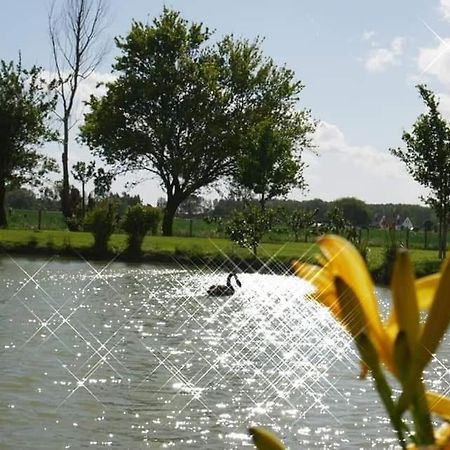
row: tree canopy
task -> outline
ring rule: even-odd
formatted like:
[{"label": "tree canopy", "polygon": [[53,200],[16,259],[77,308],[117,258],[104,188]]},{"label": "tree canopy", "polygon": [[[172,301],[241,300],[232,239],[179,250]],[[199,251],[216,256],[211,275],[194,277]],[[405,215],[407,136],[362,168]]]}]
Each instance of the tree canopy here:
[{"label": "tree canopy", "polygon": [[52,94],[52,86],[45,83],[41,76],[41,68],[33,67],[29,70],[23,69],[20,59],[17,64],[1,60],[0,65],[0,209],[0,226],[7,226],[7,217],[5,211],[5,194],[7,189],[17,188],[25,184],[37,185],[42,181],[42,177],[47,171],[56,169],[55,161],[38,153],[37,149],[45,142],[56,138],[55,134],[51,129],[48,122],[49,117],[55,105],[55,98]]},{"label": "tree canopy", "polygon": [[370,223],[370,215],[369,210],[365,202],[356,198],[352,197],[346,197],[337,200],[333,202],[333,206],[339,208],[342,212],[344,218],[353,226],[367,228]]},{"label": "tree canopy", "polygon": [[428,111],[420,115],[413,126],[411,132],[404,132],[402,138],[406,144],[406,148],[391,149],[392,153],[404,162],[408,171],[416,181],[429,189],[430,193],[425,199],[428,204],[433,207],[439,220],[439,257],[444,258],[446,253],[448,225],[450,210],[450,126],[442,117],[438,109],[439,103],[434,94],[424,85],[418,85],[419,93]]},{"label": "tree canopy", "polygon": [[264,209],[266,202],[273,198],[287,195],[293,187],[304,188],[303,170],[304,165],[301,159],[301,152],[305,146],[310,145],[306,134],[313,132],[313,123],[308,120],[304,114],[297,114],[282,121],[270,121],[265,120],[255,125],[250,131],[242,153],[238,160],[237,168],[234,179],[238,186],[242,186],[257,195],[262,209]]},{"label": "tree canopy", "polygon": [[263,120],[295,121],[297,116],[295,108],[302,85],[294,79],[293,72],[283,67],[277,67],[271,59],[263,56],[259,42],[240,41],[228,36],[215,43],[209,43],[213,33],[201,24],[188,22],[177,12],[166,9],[151,25],[134,22],[128,36],[116,38],[116,45],[121,52],[114,66],[118,78],[107,86],[106,96],[100,98],[90,97],[91,111],[86,115],[81,138],[108,163],[118,166],[124,171],[147,170],[158,177],[167,196],[163,225],[163,234],[171,235],[173,218],[178,206],[192,194],[224,177],[235,174],[238,156],[244,153],[249,134]]}]

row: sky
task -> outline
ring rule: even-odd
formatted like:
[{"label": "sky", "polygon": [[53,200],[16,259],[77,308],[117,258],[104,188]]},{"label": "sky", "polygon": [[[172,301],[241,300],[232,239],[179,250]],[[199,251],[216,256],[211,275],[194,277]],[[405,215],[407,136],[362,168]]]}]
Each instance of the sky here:
[{"label": "sky", "polygon": [[[450,0],[380,0],[376,1],[274,0],[174,0],[165,2],[153,0],[107,0],[109,7],[108,27],[104,32],[105,39],[111,42],[110,50],[95,73],[81,85],[79,104],[94,91],[98,81],[111,81],[111,67],[118,52],[113,43],[114,36],[126,36],[133,20],[149,23],[162,12],[164,5],[178,10],[190,21],[202,22],[215,32],[217,39],[231,33],[240,38],[264,37],[262,48],[267,56],[295,71],[296,76],[304,85],[298,107],[309,109],[319,125],[314,136],[315,152],[306,151],[303,156],[308,165],[304,174],[309,187],[306,192],[293,191],[288,197],[300,200],[318,198],[329,201],[351,195],[370,203],[420,203],[420,196],[427,194],[411,177],[402,163],[389,153],[389,148],[401,147],[403,130],[409,130],[419,114],[424,111],[415,85],[425,82],[440,98],[441,112],[450,120]],[[0,0],[0,60],[17,60],[20,51],[24,67],[38,65],[48,72],[53,72],[48,34],[48,16],[51,0]],[[121,192],[130,178],[146,179],[128,192],[141,195],[145,202],[154,204],[164,194],[157,181],[144,174],[116,180],[112,189]],[[88,149],[75,141],[78,127],[74,127],[70,156],[70,165],[77,161],[93,159]],[[60,159],[60,150],[56,144],[44,147],[45,152]],[[76,111],[82,121],[82,106]]]}]

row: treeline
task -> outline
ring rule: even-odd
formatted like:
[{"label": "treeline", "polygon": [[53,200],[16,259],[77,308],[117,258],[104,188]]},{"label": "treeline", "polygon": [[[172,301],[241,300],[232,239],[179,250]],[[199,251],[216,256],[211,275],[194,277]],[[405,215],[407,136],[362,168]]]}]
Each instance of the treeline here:
[{"label": "treeline", "polygon": [[[429,207],[417,205],[399,204],[368,204],[356,198],[348,197],[329,202],[319,199],[299,201],[295,200],[271,200],[266,204],[269,208],[288,211],[301,210],[314,214],[315,222],[327,222],[330,214],[335,208],[339,208],[346,219],[355,226],[363,227],[378,226],[384,217],[384,222],[390,224],[403,223],[405,219],[409,218],[415,228],[420,228],[434,226],[437,222],[434,211]],[[243,209],[245,202],[239,199],[232,198],[208,200],[200,196],[192,196],[179,207],[178,217],[213,217],[228,218],[237,210]]]},{"label": "treeline", "polygon": [[[32,210],[61,211],[61,192],[59,184],[57,182],[54,187],[48,187],[42,192],[37,194],[32,190],[23,188],[7,191],[6,196],[6,205],[8,209]],[[120,194],[116,193],[109,193],[103,197],[89,196],[87,207],[106,198],[113,201],[118,205],[118,210],[123,216],[128,208],[137,204],[142,204],[142,200],[139,195],[131,195],[124,192]],[[81,208],[82,198],[78,189],[72,187],[70,196],[72,203],[71,208],[75,211]]]},{"label": "treeline", "polygon": [[[300,209],[311,213],[315,212],[315,221],[320,222],[326,222],[331,211],[335,208],[341,209],[345,218],[353,224],[361,227],[378,226],[384,217],[387,222],[394,223],[399,220],[403,222],[406,218],[410,219],[415,228],[422,228],[427,225],[436,226],[437,220],[433,210],[429,207],[405,204],[368,204],[356,198],[344,198],[329,202],[319,199],[305,200],[301,201],[293,200],[269,200],[267,206],[274,209],[290,211]],[[210,200],[201,196],[193,195],[182,203],[177,212],[177,216],[183,218],[193,218],[214,217],[227,218],[231,216],[233,212],[244,207],[244,201],[234,198],[216,199]],[[61,207],[61,201],[60,194],[56,187],[47,189],[44,193],[38,194],[28,189],[18,189],[7,192],[6,199],[7,208],[17,209],[58,211]],[[114,199],[120,206],[120,210],[123,214],[128,207],[143,202],[138,194],[134,196],[124,192],[120,194],[110,194],[109,198]],[[157,204],[162,210],[165,206],[164,199],[160,198]]]}]

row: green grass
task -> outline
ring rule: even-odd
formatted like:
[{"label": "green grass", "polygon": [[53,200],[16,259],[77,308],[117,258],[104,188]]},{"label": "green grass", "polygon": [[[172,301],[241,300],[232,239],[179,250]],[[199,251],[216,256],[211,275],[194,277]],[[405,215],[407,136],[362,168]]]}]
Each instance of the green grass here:
[{"label": "green grass", "polygon": [[[73,250],[90,254],[94,241],[92,235],[87,232],[68,232],[61,213],[57,211],[42,211],[41,222],[41,230],[37,232],[38,224],[38,211],[12,210],[9,219],[9,229],[0,231],[0,245],[7,250],[33,253],[43,251],[67,252]],[[143,252],[150,258],[176,256],[188,258],[207,258],[222,259],[226,257],[249,260],[254,257],[249,250],[239,248],[218,233],[216,225],[207,223],[202,219],[192,219],[192,226],[189,219],[176,218],[174,222],[174,237],[146,236],[143,245]],[[307,242],[293,242],[292,237],[283,230],[275,230],[266,235],[258,250],[258,257],[264,261],[273,260],[288,263],[295,258],[310,259],[315,251],[314,241],[316,236],[310,235]],[[418,274],[422,275],[437,271],[440,265],[437,255],[437,240],[436,233],[428,233],[428,248],[433,250],[424,250],[424,232],[409,232],[409,241],[410,253]],[[364,231],[361,239],[369,239],[368,265],[371,270],[375,270],[383,265],[384,246],[389,242],[386,231],[378,229],[371,229],[368,236]],[[110,252],[119,253],[126,248],[126,236],[122,234],[113,234],[109,244]],[[406,244],[406,231],[396,231],[396,240],[399,245]],[[191,225],[193,237],[188,237],[191,233]]]},{"label": "green grass", "polygon": [[[8,227],[11,229],[38,229],[39,225],[39,212],[36,210],[26,210],[12,209],[8,214]],[[59,211],[41,211],[41,230],[62,230],[66,229],[66,225],[62,213]]]},{"label": "green grass", "polygon": [[[252,256],[251,252],[236,246],[226,239],[214,238],[215,239],[192,237],[194,238],[182,237],[145,236],[142,248],[145,253],[159,253],[171,255],[180,254],[199,256],[216,257],[226,255],[247,258]],[[58,230],[48,230],[38,231],[2,229],[0,233],[0,241],[6,249],[22,246],[29,246],[33,248],[49,248],[57,251],[70,247],[77,250],[85,250],[90,248],[94,242],[92,234],[88,232],[73,232]],[[291,243],[263,243],[258,250],[258,256],[265,260],[274,257],[281,260],[289,260],[306,254],[310,254],[313,247],[310,243]],[[109,243],[109,248],[116,253],[126,249],[126,234],[113,234]]]},{"label": "green grass", "polygon": [[[146,236],[142,248],[144,253],[151,257],[158,256],[181,256],[189,258],[208,258],[223,259],[227,257],[250,260],[253,256],[250,251],[238,247],[226,239],[215,238]],[[64,251],[73,250],[86,253],[90,251],[94,241],[91,233],[85,232],[73,232],[58,230],[33,231],[27,230],[11,230],[0,230],[0,242],[4,249],[12,251],[19,250],[32,252],[47,251]],[[287,263],[295,259],[311,260],[317,249],[315,244],[300,242],[262,243],[258,249],[258,257],[265,261],[272,260]],[[432,250],[411,249],[410,254],[412,259],[416,266],[418,274],[423,275],[438,270],[440,263],[437,257],[437,252]],[[371,271],[379,268],[383,262],[384,247],[371,247],[368,256],[368,264]],[[126,248],[126,234],[115,234],[110,238],[109,249],[114,253],[119,253]]]},{"label": "green grass", "polygon": [[[217,230],[217,225],[207,223],[202,219],[193,219],[175,218],[173,228],[174,235],[180,237],[186,237],[191,236],[191,231],[193,237],[225,238],[224,234]],[[14,208],[8,218],[10,229],[24,229],[33,230],[38,229],[38,212],[35,210],[14,210]],[[42,211],[41,220],[41,230],[66,230],[67,228],[61,212],[59,211]],[[287,232],[285,227],[282,227],[278,230],[273,230],[264,237],[263,242],[268,243],[285,243],[293,240],[293,236]],[[370,246],[385,246],[388,241],[387,231],[379,229],[370,229],[368,237]],[[425,249],[424,237],[425,236],[423,231],[413,231],[409,233],[409,248],[414,249]],[[428,249],[437,249],[437,233],[431,231],[428,235]],[[396,241],[400,244],[406,245],[407,238],[406,231],[396,231]],[[308,242],[313,243],[315,239],[315,235],[309,235]],[[361,238],[366,239],[368,235],[363,230]],[[303,233],[300,233],[301,239],[303,241]]]}]

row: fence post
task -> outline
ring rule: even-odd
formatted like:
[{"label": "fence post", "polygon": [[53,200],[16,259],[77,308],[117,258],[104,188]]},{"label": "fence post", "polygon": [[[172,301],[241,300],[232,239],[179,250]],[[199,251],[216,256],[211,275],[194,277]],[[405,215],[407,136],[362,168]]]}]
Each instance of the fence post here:
[{"label": "fence post", "polygon": [[189,223],[189,236],[192,237],[193,235],[193,222],[192,218],[188,219],[190,220]]},{"label": "fence post", "polygon": [[408,228],[406,228],[406,248],[409,249],[409,243],[410,229]]},{"label": "fence post", "polygon": [[42,214],[42,210],[43,209],[39,208],[38,213],[38,230],[41,230]]}]

